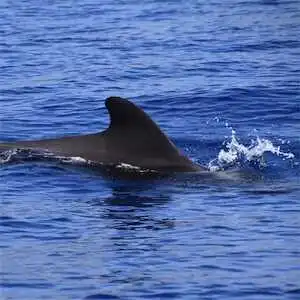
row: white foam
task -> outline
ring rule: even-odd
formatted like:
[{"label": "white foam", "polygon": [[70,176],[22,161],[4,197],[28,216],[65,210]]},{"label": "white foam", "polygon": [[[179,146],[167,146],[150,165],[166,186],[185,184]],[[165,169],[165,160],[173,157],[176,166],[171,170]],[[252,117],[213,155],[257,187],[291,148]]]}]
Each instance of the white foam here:
[{"label": "white foam", "polygon": [[225,149],[221,149],[218,154],[216,159],[213,159],[209,164],[209,170],[214,171],[222,170],[229,167],[233,166],[237,166],[244,162],[249,162],[253,161],[258,162],[260,166],[264,166],[264,154],[268,152],[282,158],[283,160],[288,159],[292,159],[296,156],[290,152],[285,152],[281,151],[280,146],[274,146],[272,142],[267,139],[261,138],[257,136],[256,140],[252,140],[250,145],[245,145],[240,142],[236,136],[236,132],[232,129],[231,140],[225,144]]},{"label": "white foam", "polygon": [[119,164],[115,166],[115,168],[120,169],[127,171],[134,171],[140,173],[156,173],[157,171],[149,169],[147,169],[136,166],[126,163],[119,163]]},{"label": "white foam", "polygon": [[12,150],[8,150],[1,153],[0,158],[0,164],[3,164],[11,162],[13,157],[16,155],[17,155],[18,151],[17,149],[10,149]]},{"label": "white foam", "polygon": [[89,161],[81,157],[65,157],[57,156],[56,158],[60,160],[60,161],[64,163],[79,164],[84,164],[89,163]]},{"label": "white foam", "polygon": [[140,168],[136,166],[126,163],[121,163],[117,165],[116,164],[116,168],[128,169],[133,170],[140,170]]}]

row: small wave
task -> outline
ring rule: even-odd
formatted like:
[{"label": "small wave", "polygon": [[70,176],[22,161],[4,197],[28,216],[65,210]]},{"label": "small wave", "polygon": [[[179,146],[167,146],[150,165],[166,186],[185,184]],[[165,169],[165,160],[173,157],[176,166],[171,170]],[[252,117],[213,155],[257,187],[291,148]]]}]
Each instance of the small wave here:
[{"label": "small wave", "polygon": [[71,157],[59,156],[55,156],[58,161],[62,163],[70,164],[81,165],[88,165],[92,164],[92,162],[81,157]]},{"label": "small wave", "polygon": [[116,168],[126,169],[131,170],[141,170],[141,169],[140,167],[125,163],[121,163],[117,165],[116,164]]},{"label": "small wave", "polygon": [[90,162],[80,157],[73,157],[59,156],[47,151],[40,151],[28,149],[21,149],[15,148],[17,149],[11,149],[0,153],[0,164],[5,164],[17,162],[28,161],[39,161],[43,160],[52,161],[57,161],[62,163],[71,164],[75,164],[80,165],[89,164]]},{"label": "small wave", "polygon": [[227,169],[231,167],[241,167],[246,163],[251,163],[256,165],[260,168],[265,167],[266,163],[264,158],[264,154],[268,152],[280,157],[284,160],[289,159],[294,159],[295,155],[293,153],[281,151],[280,146],[275,146],[271,141],[267,139],[261,138],[257,136],[255,140],[251,140],[250,145],[245,145],[240,142],[236,136],[236,132],[232,128],[232,133],[230,142],[224,143],[225,149],[220,150],[216,158],[210,161],[208,166],[211,171],[216,171],[223,170]]},{"label": "small wave", "polygon": [[105,165],[99,162],[90,161],[85,159],[81,157],[71,157],[66,156],[56,155],[50,152],[44,151],[39,151],[28,149],[11,149],[0,153],[0,164],[6,164],[18,162],[33,161],[40,161],[55,162],[63,164],[79,166],[83,166],[99,168],[105,168],[105,167],[122,171],[129,172],[146,173],[150,173],[155,172],[154,170],[146,169],[126,163],[111,164]]},{"label": "small wave", "polygon": [[119,164],[112,166],[115,168],[126,172],[136,172],[140,174],[143,173],[157,173],[157,171],[155,170],[144,168],[143,168],[126,163],[119,163]]},{"label": "small wave", "polygon": [[10,149],[6,151],[0,152],[0,164],[12,163],[20,161],[25,161],[38,160],[45,156],[45,154],[39,151],[35,151],[28,149],[22,149],[16,148],[14,149]]},{"label": "small wave", "polygon": [[11,149],[13,150],[4,151],[0,153],[0,164],[5,164],[13,161],[13,157],[17,155],[17,151],[19,150],[15,149]]}]

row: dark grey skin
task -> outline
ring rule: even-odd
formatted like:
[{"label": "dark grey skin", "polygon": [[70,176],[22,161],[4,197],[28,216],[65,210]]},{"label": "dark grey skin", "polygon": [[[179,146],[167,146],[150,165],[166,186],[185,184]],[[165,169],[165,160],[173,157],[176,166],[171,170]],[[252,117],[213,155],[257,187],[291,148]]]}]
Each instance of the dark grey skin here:
[{"label": "dark grey skin", "polygon": [[70,136],[54,139],[48,139],[32,141],[22,141],[10,143],[0,143],[0,152],[12,149],[25,149],[41,151],[46,151],[56,155],[71,157],[80,157],[95,163],[100,163],[106,165],[117,165],[121,163],[125,163],[145,169],[160,171],[183,172],[192,172],[204,170],[204,168],[194,163],[181,153],[170,140],[161,130],[158,126],[144,111],[128,100],[118,97],[109,97],[105,103],[110,115],[110,124],[108,128],[102,132],[98,133],[79,136]]}]

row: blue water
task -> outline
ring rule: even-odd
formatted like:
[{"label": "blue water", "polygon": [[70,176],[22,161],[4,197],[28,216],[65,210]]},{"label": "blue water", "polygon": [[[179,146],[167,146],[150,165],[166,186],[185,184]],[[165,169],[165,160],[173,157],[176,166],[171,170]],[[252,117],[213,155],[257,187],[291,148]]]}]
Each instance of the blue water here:
[{"label": "blue water", "polygon": [[73,165],[56,162],[28,161],[19,164],[4,152],[0,169],[1,224],[0,247],[1,299],[294,299],[300,299],[300,93],[300,8],[299,1],[174,1],[95,1],[91,0],[75,1],[5,1],[0,1],[0,141],[44,138],[101,131],[107,127],[108,115],[104,105],[105,98],[112,95],[127,97],[143,108],[190,158],[210,168],[212,177],[178,174],[170,178],[152,179],[123,179],[105,176]]}]

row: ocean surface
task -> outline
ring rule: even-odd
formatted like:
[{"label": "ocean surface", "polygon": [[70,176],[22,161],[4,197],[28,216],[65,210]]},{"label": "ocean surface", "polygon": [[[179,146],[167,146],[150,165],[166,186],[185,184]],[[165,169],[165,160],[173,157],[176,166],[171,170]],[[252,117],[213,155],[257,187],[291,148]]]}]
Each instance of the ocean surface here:
[{"label": "ocean surface", "polygon": [[78,165],[75,159],[59,161],[35,160],[29,154],[10,151],[0,153],[0,194],[1,206],[0,229],[0,299],[264,299],[300,299],[300,18],[300,2],[291,0],[239,1],[177,1],[47,0],[11,1],[1,0],[0,8],[0,142],[100,132],[108,126],[109,120],[104,104],[106,98],[113,95],[128,98],[145,110],[184,153],[210,170],[210,175],[192,174],[175,174],[162,178],[104,176],[98,172]]}]

